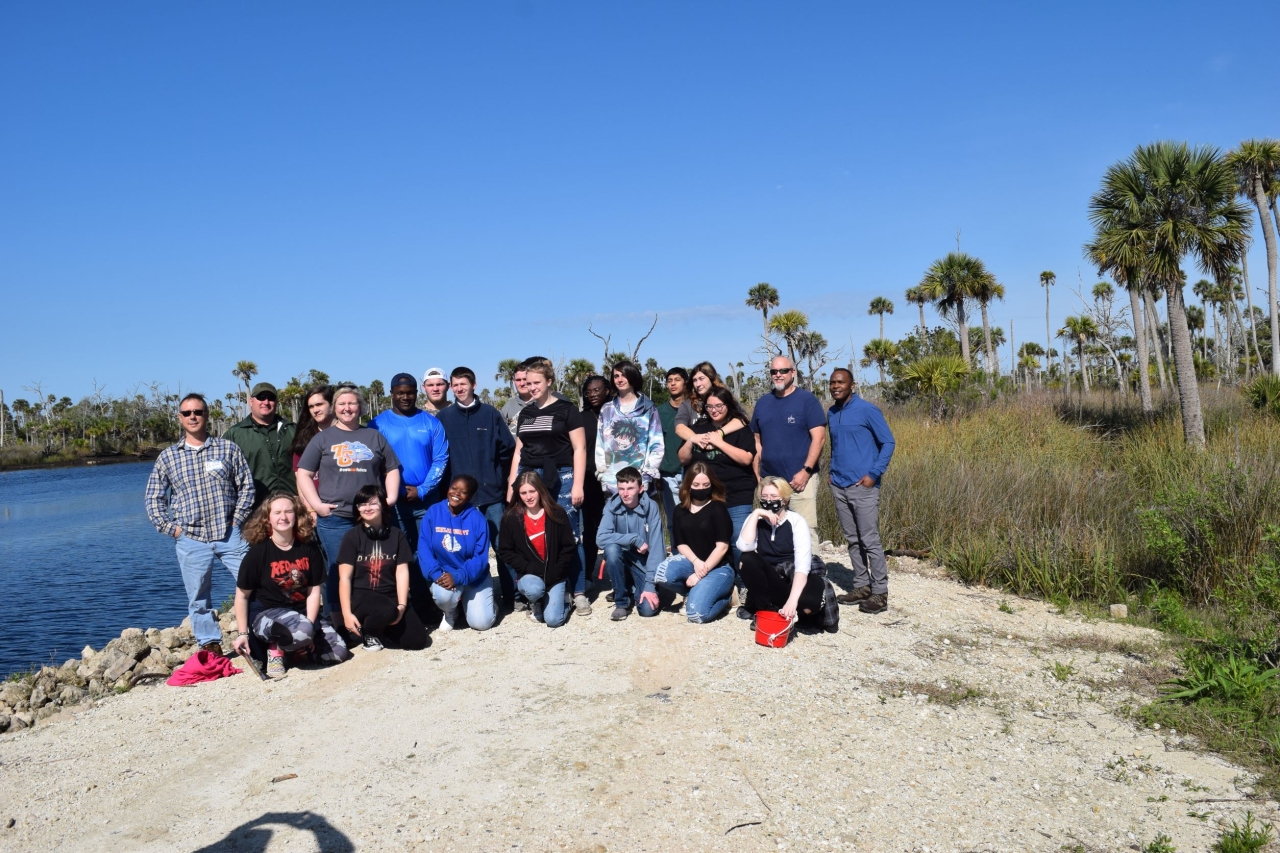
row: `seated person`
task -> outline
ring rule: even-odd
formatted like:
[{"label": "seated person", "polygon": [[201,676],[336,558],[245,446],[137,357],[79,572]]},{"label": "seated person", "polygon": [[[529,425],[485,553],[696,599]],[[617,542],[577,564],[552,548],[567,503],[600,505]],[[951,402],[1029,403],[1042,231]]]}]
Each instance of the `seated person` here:
[{"label": "seated person", "polygon": [[685,595],[685,612],[690,623],[705,623],[718,617],[728,610],[735,577],[729,556],[733,524],[725,504],[725,488],[705,462],[695,462],[686,470],[679,492],[679,506],[674,510],[671,538],[676,553],[662,562],[653,573],[646,575],[644,590],[640,597],[638,612],[643,617],[656,615],[659,609],[659,592]]},{"label": "seated person", "polygon": [[308,511],[297,497],[277,491],[264,500],[243,527],[243,536],[251,545],[241,564],[236,584],[235,609],[237,632],[232,648],[247,658],[250,654],[250,631],[267,644],[267,677],[282,678],[286,672],[285,653],[314,649],[315,655],[321,662],[334,663],[349,659],[350,652],[327,619],[321,616],[321,590],[325,580],[325,559],[314,536],[314,523]]},{"label": "seated person", "polygon": [[813,554],[810,530],[805,518],[787,508],[794,490],[780,477],[768,476],[761,479],[757,494],[760,505],[744,522],[738,544],[742,556],[739,570],[748,592],[747,603],[738,613],[743,618],[750,618],[754,625],[754,614],[761,611],[775,611],[785,618],[819,626],[832,634],[838,630],[839,613],[833,588],[826,576],[825,564]]},{"label": "seated person", "polygon": [[568,617],[565,595],[577,545],[567,514],[550,495],[537,471],[527,471],[519,475],[514,485],[516,500],[504,514],[499,536],[499,557],[517,576],[516,588],[531,605],[530,617],[553,628],[563,625]]},{"label": "seated person", "polygon": [[445,499],[427,509],[420,528],[418,558],[423,576],[432,582],[431,591],[436,604],[444,614],[444,623],[450,628],[456,628],[458,607],[463,607],[467,624],[473,629],[483,631],[492,627],[498,617],[489,568],[487,520],[470,502],[478,487],[477,481],[468,474],[452,478]]},{"label": "seated person", "polygon": [[615,607],[611,615],[612,621],[621,621],[629,616],[634,590],[643,591],[645,577],[655,572],[666,556],[660,505],[643,491],[641,472],[630,465],[616,474],[618,493],[607,501],[596,537],[597,544],[604,552],[606,565],[613,588]]},{"label": "seated person", "polygon": [[382,651],[385,640],[402,649],[418,650],[427,647],[427,634],[421,620],[409,606],[410,562],[414,559],[407,535],[398,527],[389,524],[391,516],[382,487],[370,484],[362,487],[356,492],[353,502],[359,524],[343,536],[337,560],[340,575],[339,594],[342,616],[346,629],[362,638],[366,651]]}]

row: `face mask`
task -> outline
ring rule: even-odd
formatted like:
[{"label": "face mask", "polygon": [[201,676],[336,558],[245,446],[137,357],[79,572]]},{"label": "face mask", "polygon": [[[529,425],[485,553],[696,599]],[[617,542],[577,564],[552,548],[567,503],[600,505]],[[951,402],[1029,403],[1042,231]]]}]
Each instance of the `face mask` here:
[{"label": "face mask", "polygon": [[690,488],[689,493],[692,499],[699,501],[704,501],[709,500],[712,496],[712,487],[707,487],[705,488]]},{"label": "face mask", "polygon": [[772,513],[777,513],[781,511],[783,507],[783,504],[781,500],[761,500],[760,503],[762,509]]}]

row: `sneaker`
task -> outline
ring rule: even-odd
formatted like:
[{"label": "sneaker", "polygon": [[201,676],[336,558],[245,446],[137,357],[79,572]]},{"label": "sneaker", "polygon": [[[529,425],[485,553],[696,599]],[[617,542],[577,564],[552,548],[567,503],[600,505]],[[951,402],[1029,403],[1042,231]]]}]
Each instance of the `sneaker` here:
[{"label": "sneaker", "polygon": [[512,610],[512,612],[518,613],[530,610],[530,606],[528,602],[522,599],[517,599],[514,603]]},{"label": "sneaker", "polygon": [[754,615],[745,608],[740,606],[736,612],[737,617],[742,620],[754,620]]},{"label": "sneaker", "polygon": [[606,594],[605,599],[608,603],[614,603],[616,599],[615,593],[611,591]]},{"label": "sneaker", "polygon": [[210,641],[200,646],[200,650],[210,652],[213,656],[223,657],[225,656],[221,642],[214,640],[215,641]]},{"label": "sneaker", "polygon": [[443,611],[443,624],[447,625],[448,628],[453,629],[456,627],[457,615],[457,608],[451,610]]},{"label": "sneaker", "polygon": [[629,608],[619,606],[615,606],[610,617],[612,621],[622,621],[628,618],[630,612]]},{"label": "sneaker", "polygon": [[368,634],[364,636],[363,645],[364,650],[370,652],[376,652],[384,650],[384,646],[378,637]]},{"label": "sneaker", "polygon": [[589,600],[585,594],[578,593],[573,599],[573,604],[575,609],[575,613],[580,616],[587,616],[591,614],[592,608]]},{"label": "sneaker", "polygon": [[869,595],[859,606],[859,610],[864,613],[873,614],[881,613],[887,610],[888,602],[888,597],[887,593]]},{"label": "sneaker", "polygon": [[273,646],[268,649],[266,674],[269,679],[278,679],[284,677],[286,673],[286,668],[284,655],[278,647]]},{"label": "sneaker", "polygon": [[540,623],[542,620],[542,609],[536,606],[534,606],[527,611],[528,618],[535,623]]},{"label": "sneaker", "polygon": [[850,605],[859,603],[867,599],[871,596],[870,586],[855,588],[855,589],[847,593],[836,596],[836,601],[840,604],[846,604]]},{"label": "sneaker", "polygon": [[731,594],[730,607],[735,608],[741,606],[742,602],[739,592],[736,586],[732,590]]}]

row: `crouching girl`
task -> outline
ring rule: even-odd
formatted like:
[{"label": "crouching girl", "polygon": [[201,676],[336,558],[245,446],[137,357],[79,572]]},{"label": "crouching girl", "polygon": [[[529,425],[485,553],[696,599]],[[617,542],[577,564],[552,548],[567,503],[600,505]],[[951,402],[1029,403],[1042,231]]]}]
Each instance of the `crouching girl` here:
[{"label": "crouching girl", "polygon": [[450,482],[445,499],[431,506],[422,520],[418,551],[419,562],[423,575],[432,582],[431,591],[437,605],[443,613],[443,622],[451,629],[457,627],[457,610],[462,609],[468,626],[479,631],[489,630],[496,621],[497,614],[489,567],[488,522],[470,502],[478,487],[477,481],[469,475],[459,475]]},{"label": "crouching girl", "polygon": [[312,649],[319,662],[336,663],[350,658],[350,652],[327,619],[320,616],[322,587],[326,576],[325,560],[314,538],[314,524],[305,508],[296,497],[283,493],[273,493],[259,507],[244,526],[243,535],[251,546],[240,567],[235,600],[237,635],[232,645],[242,656],[250,655],[250,632],[267,644],[267,675],[272,678],[282,677],[286,672],[285,655]]},{"label": "crouching girl", "polygon": [[401,649],[420,650],[427,646],[427,635],[424,625],[409,604],[410,563],[414,556],[405,533],[389,523],[390,513],[382,486],[366,484],[356,492],[353,502],[360,523],[344,535],[338,557],[339,595],[342,617],[347,630],[362,638],[365,651],[382,651],[385,641]]},{"label": "crouching girl", "polygon": [[564,624],[568,616],[565,598],[566,582],[571,571],[577,544],[567,514],[551,497],[537,471],[527,471],[519,475],[514,485],[516,500],[504,514],[499,537],[499,552],[501,560],[517,572],[517,586],[520,592],[531,604],[530,617],[554,628]]}]

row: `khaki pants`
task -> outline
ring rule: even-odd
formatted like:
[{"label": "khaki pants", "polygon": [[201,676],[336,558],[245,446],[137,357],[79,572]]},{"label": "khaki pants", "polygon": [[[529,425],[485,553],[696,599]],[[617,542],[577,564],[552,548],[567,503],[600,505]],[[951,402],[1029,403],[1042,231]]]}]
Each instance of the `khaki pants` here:
[{"label": "khaki pants", "polygon": [[809,479],[804,492],[794,492],[788,507],[803,517],[809,525],[815,549],[820,540],[817,528],[817,493],[821,483],[819,476],[815,475]]}]

